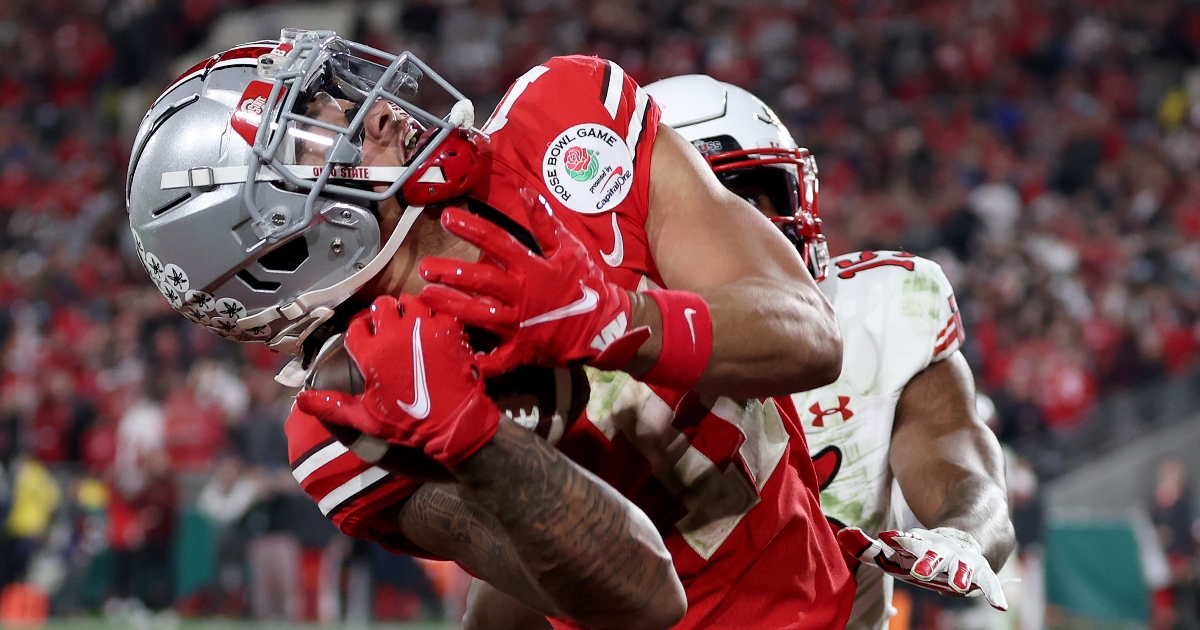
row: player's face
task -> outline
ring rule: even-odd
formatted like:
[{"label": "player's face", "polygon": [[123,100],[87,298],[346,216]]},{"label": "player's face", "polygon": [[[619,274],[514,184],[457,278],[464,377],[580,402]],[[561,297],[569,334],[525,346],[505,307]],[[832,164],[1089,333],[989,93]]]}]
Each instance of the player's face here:
[{"label": "player's face", "polygon": [[[429,255],[472,261],[478,260],[480,253],[478,249],[441,229],[439,221],[441,209],[453,203],[426,209],[414,224],[390,263],[356,294],[361,300],[370,301],[381,295],[417,294],[426,283],[417,272],[421,260]],[[366,166],[405,166],[414,156],[423,130],[413,118],[402,109],[389,101],[378,99],[368,112],[364,130],[361,165]],[[309,105],[306,116],[343,126],[356,114],[355,103],[333,98],[321,92]],[[297,142],[297,163],[323,165],[329,144],[323,138],[332,139],[333,132],[314,126],[308,126],[302,130],[315,135],[311,140]],[[398,225],[404,209],[400,201],[394,197],[378,202],[376,207],[381,231],[381,243],[387,241]],[[385,183],[374,186],[376,191],[386,190]]]},{"label": "player's face", "polygon": [[725,184],[729,190],[744,199],[758,210],[765,216],[769,218],[782,216],[775,207],[766,191],[762,186],[755,184],[746,184],[735,182],[729,182]]},{"label": "player's face", "polygon": [[[361,166],[402,166],[407,164],[414,155],[423,130],[415,119],[398,106],[383,99],[378,99],[368,110],[364,131]],[[320,92],[311,101],[304,115],[318,120],[342,126],[348,125],[352,117],[357,114],[357,104],[351,101],[336,99],[324,92]],[[301,164],[322,165],[334,134],[328,130],[312,125],[300,128],[304,135],[300,136],[296,146],[296,161]]]},{"label": "player's face", "polygon": [[[769,219],[792,216],[792,213],[781,213],[773,201],[771,196],[757,178],[726,178],[721,181],[730,191],[741,197]],[[778,226],[791,243],[797,248],[803,258],[808,256],[806,246],[802,238],[797,234],[795,225],[783,224]]]}]

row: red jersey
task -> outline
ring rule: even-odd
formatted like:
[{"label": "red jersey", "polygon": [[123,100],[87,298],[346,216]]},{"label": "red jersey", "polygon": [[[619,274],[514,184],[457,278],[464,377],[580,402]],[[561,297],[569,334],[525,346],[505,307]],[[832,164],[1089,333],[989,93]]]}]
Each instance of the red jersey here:
[{"label": "red jersey", "polygon": [[[578,420],[556,444],[561,451],[621,492],[649,516],[663,536],[688,597],[689,611],[677,628],[840,628],[845,624],[853,600],[853,581],[818,503],[816,477],[803,433],[789,402],[716,400],[646,385],[622,373],[589,370],[592,392],[585,417]],[[491,138],[483,157],[489,172],[471,195],[503,212],[522,207],[520,188],[536,189],[555,207],[557,217],[583,242],[611,281],[629,290],[663,285],[650,253],[644,226],[648,215],[650,163],[659,120],[658,106],[616,64],[592,57],[559,57],[533,68],[514,83],[482,129]],[[328,435],[314,419],[294,410],[287,424],[294,473],[306,491],[345,534],[377,541],[390,550],[421,555],[379,511],[413,492],[420,483],[365,464]],[[568,621],[550,620],[558,628],[578,627]]]}]

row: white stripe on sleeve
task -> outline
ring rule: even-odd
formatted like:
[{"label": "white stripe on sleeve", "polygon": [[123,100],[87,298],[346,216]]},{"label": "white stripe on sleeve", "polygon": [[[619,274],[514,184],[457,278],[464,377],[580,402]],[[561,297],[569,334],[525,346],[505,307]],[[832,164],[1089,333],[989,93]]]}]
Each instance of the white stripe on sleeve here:
[{"label": "white stripe on sleeve", "polygon": [[314,472],[348,451],[347,447],[343,445],[340,441],[334,441],[314,453],[298,465],[292,472],[293,476],[298,483],[302,483]]},{"label": "white stripe on sleeve", "polygon": [[387,476],[387,471],[373,466],[336,488],[319,501],[318,505],[323,515],[327,516],[333,510],[360,492]]},{"label": "white stripe on sleeve", "polygon": [[635,108],[631,119],[629,125],[626,141],[629,153],[631,157],[636,157],[636,149],[642,130],[643,120],[648,103],[648,95],[640,86],[636,89],[635,96]]},{"label": "white stripe on sleeve", "polygon": [[612,61],[608,61],[609,73],[609,79],[605,88],[605,92],[604,105],[611,118],[616,119],[617,112],[623,90],[625,72],[619,65]]}]

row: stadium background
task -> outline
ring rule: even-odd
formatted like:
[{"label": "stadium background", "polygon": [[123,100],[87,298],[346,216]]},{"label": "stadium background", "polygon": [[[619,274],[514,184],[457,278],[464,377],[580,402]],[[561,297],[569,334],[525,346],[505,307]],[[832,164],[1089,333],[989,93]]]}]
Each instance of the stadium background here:
[{"label": "stadium background", "polygon": [[1200,396],[1200,4],[1193,0],[779,0],[526,0],[284,3],[247,0],[2,0],[0,7],[0,588],[0,617],[37,616],[45,593],[56,627],[225,627],[197,619],[290,620],[454,620],[462,581],[444,566],[421,566],[337,535],[290,478],[281,426],[289,394],[270,380],[282,359],[259,346],[236,346],[195,327],[169,309],[136,262],[123,208],[123,180],[132,133],[149,103],[174,75],[197,60],[242,41],[273,37],[282,26],[331,28],[382,49],[414,51],[475,100],[480,123],[513,78],[554,53],[589,53],[614,59],[638,82],[701,71],[755,91],[770,103],[821,165],[821,215],[834,254],[869,248],[903,248],[939,261],[956,288],[968,330],[967,354],[1009,457],[1009,483],[1021,552],[1007,569],[1015,612],[1005,616],[915,595],[903,597],[911,628],[1198,627],[1196,486]]}]

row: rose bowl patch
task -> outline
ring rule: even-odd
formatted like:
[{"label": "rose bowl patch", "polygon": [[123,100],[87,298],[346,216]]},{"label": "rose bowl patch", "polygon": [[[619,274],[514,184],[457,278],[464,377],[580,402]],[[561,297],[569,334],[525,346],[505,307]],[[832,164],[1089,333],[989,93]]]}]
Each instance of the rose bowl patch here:
[{"label": "rose bowl patch", "polygon": [[543,178],[551,194],[567,207],[582,214],[598,214],[614,209],[627,195],[632,186],[633,163],[625,142],[612,130],[600,124],[585,123],[567,129],[551,142],[543,158]]}]

